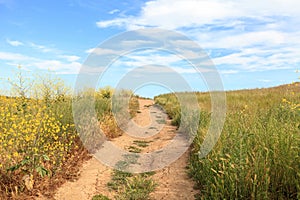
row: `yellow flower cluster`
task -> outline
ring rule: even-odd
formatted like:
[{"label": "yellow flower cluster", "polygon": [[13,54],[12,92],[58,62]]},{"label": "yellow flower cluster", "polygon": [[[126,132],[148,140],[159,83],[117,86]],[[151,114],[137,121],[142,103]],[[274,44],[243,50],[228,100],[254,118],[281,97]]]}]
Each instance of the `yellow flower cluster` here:
[{"label": "yellow flower cluster", "polygon": [[283,98],[282,101],[282,103],[285,103],[290,109],[291,110],[298,111],[296,110],[300,111],[300,103],[298,103],[292,102],[288,100],[285,98]]},{"label": "yellow flower cluster", "polygon": [[[32,160],[26,170],[33,171],[38,165],[47,166],[48,169],[56,169],[59,167],[69,151],[73,143],[73,140],[77,134],[70,132],[73,128],[74,125],[70,124],[63,124],[61,121],[62,115],[59,116],[48,107],[40,102],[36,102],[32,100],[4,97],[0,97],[0,169],[7,169],[19,163],[25,159]],[[42,158],[48,158],[46,159],[40,159]]]}]

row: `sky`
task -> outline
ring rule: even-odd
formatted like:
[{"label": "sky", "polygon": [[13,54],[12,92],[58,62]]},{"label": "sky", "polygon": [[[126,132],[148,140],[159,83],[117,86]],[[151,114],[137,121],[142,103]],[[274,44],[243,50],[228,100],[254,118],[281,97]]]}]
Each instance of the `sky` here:
[{"label": "sky", "polygon": [[[174,32],[185,36],[198,45],[210,59],[220,76],[224,89],[228,90],[269,87],[297,81],[300,58],[300,1],[296,0],[163,0],[144,1],[140,0],[111,1],[99,0],[54,0],[50,1],[32,0],[0,0],[0,79],[3,83],[1,90],[7,89],[5,81],[8,77],[13,77],[18,65],[22,66],[23,71],[30,74],[43,73],[50,71],[65,80],[68,85],[75,88],[78,76],[83,67],[94,54],[100,55],[118,52],[117,48],[98,48],[104,43],[123,33],[152,28],[158,28]],[[203,91],[210,90],[204,78],[206,71],[199,72],[183,58],[170,52],[154,49],[146,50],[136,50],[121,56],[111,62],[107,69],[102,71],[97,83],[99,87],[110,85],[115,88],[130,73],[136,75],[144,70],[169,73],[168,67],[181,75],[192,90]],[[138,95],[152,97],[161,93],[174,91],[170,86],[151,82],[154,84],[142,84],[134,89]],[[175,42],[170,35],[163,35],[165,43]],[[137,39],[132,47],[142,41]],[[155,73],[143,75],[155,77]],[[134,70],[147,65],[143,70]],[[177,40],[173,47],[180,45]]]}]

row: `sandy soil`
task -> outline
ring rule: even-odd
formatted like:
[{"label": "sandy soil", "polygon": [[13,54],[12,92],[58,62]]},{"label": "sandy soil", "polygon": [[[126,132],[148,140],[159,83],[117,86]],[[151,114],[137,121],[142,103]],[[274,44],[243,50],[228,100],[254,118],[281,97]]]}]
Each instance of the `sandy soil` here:
[{"label": "sandy soil", "polygon": [[[142,149],[142,153],[148,153],[160,149],[169,143],[176,136],[176,127],[170,125],[170,120],[164,115],[158,111],[158,107],[153,106],[153,101],[149,100],[139,99],[140,110],[132,121],[140,126],[139,128],[127,129],[132,132],[136,131],[140,132],[136,137],[126,134],[112,140],[114,144],[125,150],[132,145],[134,140],[140,139],[141,135],[145,141],[150,141],[149,146]],[[74,182],[67,182],[58,189],[55,195],[55,200],[89,200],[96,194],[100,193],[113,199],[114,194],[109,191],[106,185],[110,180],[111,178],[112,169],[104,165],[94,158],[92,158],[83,165],[79,179]],[[193,190],[193,182],[188,177],[186,173],[186,167],[188,160],[188,152],[186,152],[178,159],[170,165],[157,171],[152,177],[159,185],[151,195],[151,199],[193,199],[197,191]],[[160,119],[160,123],[155,122],[155,120]]]}]

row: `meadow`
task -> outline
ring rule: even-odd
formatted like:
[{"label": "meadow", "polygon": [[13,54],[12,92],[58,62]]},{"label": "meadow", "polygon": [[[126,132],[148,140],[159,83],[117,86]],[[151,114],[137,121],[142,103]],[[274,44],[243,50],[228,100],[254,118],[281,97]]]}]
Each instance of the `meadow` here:
[{"label": "meadow", "polygon": [[[196,199],[300,199],[300,88],[299,82],[272,88],[234,91],[226,91],[227,105],[226,119],[221,136],[212,151],[205,158],[200,158],[198,154],[210,123],[211,113],[210,93],[201,92],[196,93],[200,110],[190,110],[180,107],[176,93],[160,95],[155,98],[155,102],[163,107],[172,120],[172,124],[180,127],[181,119],[181,108],[190,113],[189,118],[192,122],[195,111],[200,113],[199,125],[197,131],[190,127],[185,127],[196,136],[192,144],[188,169],[189,176],[196,181],[196,187],[199,191]],[[118,127],[113,117],[111,101],[114,91],[111,87],[100,88],[96,91],[85,91],[74,96],[69,88],[59,79],[48,74],[34,79],[28,79],[19,71],[13,80],[8,79],[12,95],[0,95],[0,199],[23,199],[33,197],[39,193],[51,197],[54,190],[67,180],[77,179],[80,164],[90,157],[84,145],[93,141],[82,141],[75,127],[72,110],[72,101],[80,99],[83,95],[95,98],[95,108],[97,116],[96,125],[101,127],[107,138],[117,137],[123,133]],[[131,97],[129,107],[132,118],[138,110],[138,98],[130,91],[123,91]],[[134,191],[133,184],[140,188],[139,180],[143,186],[145,179],[134,179],[125,196]],[[95,133],[85,132],[89,134],[95,138]],[[90,127],[81,127],[88,131]],[[180,94],[188,96],[188,92]]]},{"label": "meadow", "polygon": [[[197,93],[200,110],[200,118],[199,127],[192,145],[190,159],[188,168],[190,177],[194,179],[199,193],[196,199],[300,199],[300,87],[299,82],[287,85],[265,89],[261,89],[234,91],[230,91],[226,92],[227,104],[226,120],[220,137],[216,145],[210,153],[204,158],[199,158],[198,153],[207,131],[209,125],[211,113],[210,93]],[[155,97],[156,103],[161,105],[171,117],[174,125],[180,125],[180,118],[181,113],[179,103],[175,94],[166,94]]]},{"label": "meadow", "polygon": [[[75,179],[78,175],[78,169],[83,161],[90,157],[79,136],[74,123],[72,109],[72,101],[80,96],[89,96],[95,98],[95,106],[98,122],[95,123],[101,127],[108,138],[116,137],[122,133],[118,128],[112,114],[111,100],[113,92],[113,89],[109,87],[101,88],[92,93],[88,90],[81,94],[74,96],[69,88],[65,86],[64,82],[60,79],[50,74],[37,76],[37,78],[31,79],[27,78],[20,70],[16,75],[14,79],[9,79],[11,95],[2,94],[0,97],[0,199],[23,199],[33,197],[40,192],[45,196],[52,196],[55,188],[59,187],[64,181]],[[130,111],[133,116],[138,108],[137,98],[132,96],[130,103]],[[126,91],[130,95],[133,93]]]}]

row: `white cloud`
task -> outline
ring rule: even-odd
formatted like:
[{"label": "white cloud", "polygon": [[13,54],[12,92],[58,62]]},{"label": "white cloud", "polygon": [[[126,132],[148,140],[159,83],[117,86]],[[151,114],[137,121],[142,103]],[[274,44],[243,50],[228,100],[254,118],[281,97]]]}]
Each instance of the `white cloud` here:
[{"label": "white cloud", "polygon": [[271,31],[261,31],[244,33],[227,36],[216,38],[214,39],[216,40],[211,40],[208,42],[203,41],[202,45],[206,48],[222,48],[239,49],[249,47],[256,45],[266,45],[271,46],[278,45],[282,44],[287,41],[287,39],[284,33],[278,31],[274,31],[270,30]]},{"label": "white cloud", "polygon": [[78,61],[80,58],[79,56],[71,55],[61,55],[63,56],[58,56],[60,57],[67,60],[67,61],[72,62]]},{"label": "white cloud", "polygon": [[112,15],[113,14],[120,12],[120,10],[119,9],[115,9],[108,12],[108,13]]},{"label": "white cloud", "polygon": [[126,23],[127,25],[128,19],[120,18],[119,18],[112,20],[100,21],[96,23],[98,27],[103,28],[109,27],[110,26],[124,26]]},{"label": "white cloud", "polygon": [[123,41],[122,41],[121,45],[125,47],[126,48],[130,48],[139,47],[141,45],[148,46],[146,45],[154,44],[154,41],[144,40],[125,40]]},{"label": "white cloud", "polygon": [[125,65],[134,67],[148,65],[162,65],[169,66],[173,63],[181,61],[182,59],[176,55],[172,54],[166,55],[162,55],[150,53],[152,51],[148,51],[149,54],[148,55],[146,51],[143,51],[141,55],[139,52],[132,54],[126,55],[123,59],[125,60],[119,60],[115,63],[118,63],[119,61],[119,65],[125,64]]},{"label": "white cloud", "polygon": [[[153,65],[149,64],[151,65],[138,66],[138,67],[134,69],[134,71],[145,75],[148,75],[152,73],[160,73],[158,74],[165,73],[171,73],[188,74],[193,74],[201,72],[209,72],[213,70],[207,69],[197,69],[190,67],[191,68],[177,67],[165,66]],[[133,69],[128,69],[131,70]]]},{"label": "white cloud", "polygon": [[12,46],[16,46],[14,47],[25,45],[21,42],[16,40],[11,40],[7,39],[6,42]]},{"label": "white cloud", "polygon": [[111,20],[101,21],[97,22],[97,25],[102,28],[114,26],[141,27],[155,26],[170,29],[176,29],[182,27],[192,27],[206,24],[215,23],[219,20],[232,19],[242,17],[251,17],[278,16],[282,15],[285,16],[300,16],[300,2],[296,0],[267,0],[263,1],[257,0],[250,1],[246,0],[229,0],[225,1],[215,0],[188,0],[184,1],[180,0],[156,0],[154,1],[150,1],[145,3],[144,7],[141,8],[141,12],[135,17],[129,16],[131,17],[116,18]]},{"label": "white cloud", "polygon": [[259,79],[261,80],[257,80],[264,83],[268,83],[272,82],[272,80],[264,79]]},{"label": "white cloud", "polygon": [[102,48],[93,48],[86,50],[86,53],[90,54],[103,55],[108,55],[112,54],[115,55],[119,55],[123,53],[123,51],[121,50],[108,49]]},{"label": "white cloud", "polygon": [[40,61],[34,62],[30,64],[30,65],[35,67],[39,69],[46,70],[50,70],[55,72],[59,74],[76,74],[79,72],[81,65],[79,62],[70,62],[68,63],[57,60],[42,60]]},{"label": "white cloud", "polygon": [[55,71],[56,73],[63,74],[76,74],[78,73],[82,63],[76,62],[77,57],[75,56],[68,56],[65,61],[59,60],[58,58],[56,59],[43,59],[27,56],[22,54],[7,52],[0,52],[0,60],[4,61],[7,65],[16,66],[21,65],[21,66],[26,68],[26,70],[33,70],[38,69]]},{"label": "white cloud", "polygon": [[32,43],[29,43],[31,47],[35,48],[36,49],[40,50],[45,53],[50,53],[48,52],[57,53],[61,52],[57,49],[49,47],[42,45],[41,45],[34,43],[30,42]]},{"label": "white cloud", "polygon": [[219,73],[224,74],[235,74],[239,72],[238,70],[218,70]]},{"label": "white cloud", "polygon": [[[299,54],[297,51],[298,48],[292,48],[288,47],[288,48],[283,47],[281,48],[273,49],[269,49],[249,48],[237,53],[233,53],[225,56],[219,57],[212,59],[214,63],[218,66],[222,66],[226,65],[226,67],[230,66],[236,70],[257,71],[271,70],[286,69],[293,69],[297,63],[300,63],[300,59]],[[219,67],[222,69],[224,67]]]},{"label": "white cloud", "polygon": [[0,60],[11,61],[22,61],[31,60],[32,58],[21,54],[8,52],[0,52]]},{"label": "white cloud", "polygon": [[[134,15],[114,18],[109,20],[96,22],[100,28],[105,28],[113,26],[123,27],[128,30],[136,29],[146,27],[156,27],[176,30],[196,40],[199,45],[206,50],[220,49],[221,52],[219,56],[213,60],[223,73],[236,73],[240,71],[256,71],[283,69],[288,69],[300,64],[300,57],[299,53],[300,45],[300,33],[298,28],[300,25],[300,1],[296,0],[255,0],[251,1],[247,0],[228,0],[224,1],[218,0],[153,0],[145,3],[138,13]],[[186,41],[174,41],[175,46],[186,45]],[[197,57],[194,51],[185,56]]]},{"label": "white cloud", "polygon": [[134,17],[122,18],[118,18],[111,20],[104,21],[100,21],[96,24],[100,27],[117,26],[122,26],[126,25],[127,27],[132,26],[140,27],[149,26],[157,26],[162,28],[175,29],[180,27],[203,24],[204,23],[208,23],[216,19],[233,16],[239,12],[238,10],[234,10],[232,3],[227,4],[221,3],[214,1],[200,1],[194,0],[186,1],[174,0],[176,1],[164,0],[160,0],[156,1],[148,1],[145,5],[141,10],[140,16]]}]

